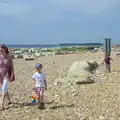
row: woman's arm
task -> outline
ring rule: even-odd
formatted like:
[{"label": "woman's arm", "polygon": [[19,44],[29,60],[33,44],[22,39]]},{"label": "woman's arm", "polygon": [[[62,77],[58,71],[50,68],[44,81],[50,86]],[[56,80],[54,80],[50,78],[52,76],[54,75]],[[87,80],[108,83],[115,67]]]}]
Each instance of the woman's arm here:
[{"label": "woman's arm", "polygon": [[9,56],[10,64],[11,68],[11,72],[14,73],[14,69],[13,60],[11,56]]}]

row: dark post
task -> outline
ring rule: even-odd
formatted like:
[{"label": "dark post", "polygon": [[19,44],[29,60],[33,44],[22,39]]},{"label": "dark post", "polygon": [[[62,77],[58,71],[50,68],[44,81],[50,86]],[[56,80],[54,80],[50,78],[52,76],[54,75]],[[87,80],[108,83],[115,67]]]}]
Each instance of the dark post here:
[{"label": "dark post", "polygon": [[111,53],[111,38],[106,38],[104,39],[105,41],[105,46],[104,44],[105,48],[105,56],[107,52],[110,57]]},{"label": "dark post", "polygon": [[109,37],[109,56],[111,56],[111,39]]}]

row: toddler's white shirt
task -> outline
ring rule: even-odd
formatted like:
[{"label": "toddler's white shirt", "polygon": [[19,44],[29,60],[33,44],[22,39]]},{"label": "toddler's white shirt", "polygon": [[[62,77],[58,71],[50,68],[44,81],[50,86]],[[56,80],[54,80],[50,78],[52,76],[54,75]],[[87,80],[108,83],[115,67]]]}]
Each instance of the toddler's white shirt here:
[{"label": "toddler's white shirt", "polygon": [[45,87],[45,83],[46,77],[44,72],[39,73],[37,72],[33,74],[32,79],[36,80],[35,81],[35,87]]}]

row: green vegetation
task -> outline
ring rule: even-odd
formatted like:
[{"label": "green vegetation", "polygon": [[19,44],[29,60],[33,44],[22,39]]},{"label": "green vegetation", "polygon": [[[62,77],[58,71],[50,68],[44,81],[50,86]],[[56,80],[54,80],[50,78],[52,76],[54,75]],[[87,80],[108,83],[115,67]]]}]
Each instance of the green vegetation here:
[{"label": "green vegetation", "polygon": [[64,51],[62,52],[71,51],[86,51],[93,50],[95,48],[93,47],[66,47],[62,48],[56,50],[58,51]]},{"label": "green vegetation", "polygon": [[45,49],[47,50],[41,50],[41,52],[52,52],[54,50],[50,49]]},{"label": "green vegetation", "polygon": [[86,46],[87,47],[83,46],[85,47],[75,46],[71,46],[73,47],[69,47],[55,48],[34,48],[36,49],[32,48],[34,49],[22,48],[17,48],[19,49],[16,48],[11,50],[14,51],[20,51],[22,53],[26,52],[29,53],[42,52],[56,52],[62,54],[60,53],[67,52],[77,52],[75,51],[79,52],[83,52],[81,51],[85,52],[94,50],[95,47],[88,46],[90,47]]}]

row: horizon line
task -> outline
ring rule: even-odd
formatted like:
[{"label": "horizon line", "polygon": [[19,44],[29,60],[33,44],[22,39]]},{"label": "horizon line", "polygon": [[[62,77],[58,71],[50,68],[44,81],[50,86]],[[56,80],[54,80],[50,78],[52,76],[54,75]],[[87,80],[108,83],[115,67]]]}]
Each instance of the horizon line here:
[{"label": "horizon line", "polygon": [[9,46],[14,45],[24,45],[22,46],[29,45],[74,45],[79,44],[77,45],[82,44],[80,45],[85,44],[99,44],[103,45],[103,43],[92,42],[90,43],[91,42],[88,42],[84,43],[65,43],[53,44],[5,44]]}]

